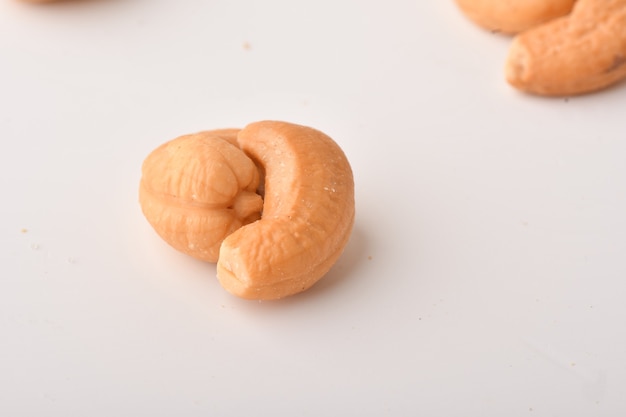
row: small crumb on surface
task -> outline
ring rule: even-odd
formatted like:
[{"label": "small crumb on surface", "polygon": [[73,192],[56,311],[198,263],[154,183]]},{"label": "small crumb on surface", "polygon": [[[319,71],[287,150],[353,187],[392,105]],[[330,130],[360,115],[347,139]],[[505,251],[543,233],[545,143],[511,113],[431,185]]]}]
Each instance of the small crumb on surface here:
[{"label": "small crumb on surface", "polygon": [[19,231],[23,234],[24,234],[28,232],[28,229],[24,228],[23,228]]},{"label": "small crumb on surface", "polygon": [[244,50],[251,50],[251,45],[250,43],[246,41],[247,42],[243,42],[242,46]]},{"label": "small crumb on surface", "polygon": [[374,258],[371,256],[372,255],[368,256],[368,260],[372,260]]},{"label": "small crumb on surface", "polygon": [[570,366],[575,367],[576,365],[575,361],[574,363],[573,361],[570,365]]}]

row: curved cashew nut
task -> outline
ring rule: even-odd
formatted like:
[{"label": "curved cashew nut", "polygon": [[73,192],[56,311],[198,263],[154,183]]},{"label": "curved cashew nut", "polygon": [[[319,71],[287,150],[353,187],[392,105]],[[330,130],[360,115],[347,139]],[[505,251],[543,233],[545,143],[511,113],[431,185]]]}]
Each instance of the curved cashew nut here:
[{"label": "curved cashew nut", "polygon": [[566,14],[570,12],[576,0],[456,0],[457,5],[472,21],[489,30],[511,34],[520,32]]},{"label": "curved cashew nut", "polygon": [[348,241],[354,221],[355,212],[353,175],[348,161],[340,147],[328,136],[312,128],[280,122],[265,121],[248,125],[238,134],[238,142],[244,152],[251,156],[265,172],[265,196],[262,219],[243,227],[226,238],[221,246],[217,269],[218,279],[227,290],[243,298],[260,299],[275,299],[306,290],[321,278],[338,259]]},{"label": "curved cashew nut", "polygon": [[[140,202],[145,216],[161,236],[178,250],[204,260],[217,261],[217,276],[223,287],[235,295],[250,299],[277,299],[306,290],[326,274],[342,253],[351,233],[355,217],[354,184],[350,165],[343,151],[330,137],[312,128],[283,122],[265,121],[250,124],[242,130],[211,131],[182,137],[161,146],[151,153],[143,164],[140,191]],[[264,202],[254,191],[258,188],[264,195]],[[259,170],[265,182],[260,185]]]},{"label": "curved cashew nut", "polygon": [[526,92],[542,95],[559,96],[582,94],[605,88],[626,77],[626,0],[578,0],[571,14],[522,33],[515,38],[509,52],[505,71],[508,82],[515,87]]}]

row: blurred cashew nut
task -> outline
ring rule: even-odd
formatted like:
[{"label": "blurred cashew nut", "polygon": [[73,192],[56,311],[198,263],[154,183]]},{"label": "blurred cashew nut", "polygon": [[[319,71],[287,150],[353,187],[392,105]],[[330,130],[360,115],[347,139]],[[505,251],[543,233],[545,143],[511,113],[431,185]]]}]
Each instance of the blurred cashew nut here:
[{"label": "blurred cashew nut", "polygon": [[626,78],[626,0],[578,0],[571,14],[528,30],[514,38],[507,60],[505,70],[507,81],[516,88],[529,93],[548,96],[563,96],[583,94],[603,89]]}]

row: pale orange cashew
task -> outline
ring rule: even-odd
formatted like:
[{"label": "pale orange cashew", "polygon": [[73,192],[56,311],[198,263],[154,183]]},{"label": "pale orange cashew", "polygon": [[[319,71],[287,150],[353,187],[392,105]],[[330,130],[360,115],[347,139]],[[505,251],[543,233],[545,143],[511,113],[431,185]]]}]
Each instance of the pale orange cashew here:
[{"label": "pale orange cashew", "polygon": [[518,33],[558,17],[568,14],[571,10],[576,0],[455,0],[460,9],[473,21],[479,25],[491,31],[512,34]]},{"label": "pale orange cashew", "polygon": [[626,77],[626,0],[578,0],[571,14],[544,24],[520,34],[514,39],[510,49],[505,68],[506,79],[512,86],[529,93],[548,96],[569,96],[587,93],[602,89],[614,84]]},{"label": "pale orange cashew", "polygon": [[[354,184],[351,167],[343,151],[330,137],[315,129],[284,122],[265,121],[250,124],[241,130],[212,131],[177,139],[158,148],[144,161],[140,192],[140,202],[145,215],[158,233],[175,248],[202,259],[213,261],[214,250],[218,246],[217,275],[223,287],[235,295],[249,299],[267,300],[282,298],[308,289],[327,273],[342,253],[350,237],[355,217]],[[260,195],[253,192],[255,188],[263,195],[262,214],[258,218]],[[218,149],[218,154],[198,150],[206,146]],[[241,210],[236,208],[241,200]]]},{"label": "pale orange cashew", "polygon": [[216,262],[223,239],[244,224],[259,219],[263,204],[262,197],[256,193],[260,179],[256,165],[235,145],[238,129],[226,129],[198,133],[177,138],[158,147],[145,160],[142,166],[142,177],[139,190],[139,199],[143,213],[158,234],[175,249],[204,261]]},{"label": "pale orange cashew", "polygon": [[306,290],[325,275],[341,254],[349,239],[354,221],[355,211],[353,175],[349,162],[341,149],[331,138],[319,131],[307,127],[280,122],[265,122],[251,123],[238,134],[238,142],[244,152],[252,157],[262,168],[265,173],[265,196],[262,219],[243,227],[226,238],[221,246],[217,269],[218,277],[223,286],[231,292],[244,298],[259,299],[276,299]]}]

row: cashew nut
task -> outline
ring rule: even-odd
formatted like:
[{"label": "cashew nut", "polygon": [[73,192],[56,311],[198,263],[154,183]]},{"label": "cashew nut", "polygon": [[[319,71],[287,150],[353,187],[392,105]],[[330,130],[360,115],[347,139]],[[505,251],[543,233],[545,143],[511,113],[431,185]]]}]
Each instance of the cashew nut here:
[{"label": "cashew nut", "polygon": [[576,0],[456,0],[457,5],[472,21],[489,30],[511,34],[517,33],[553,19],[568,14],[571,10]]},{"label": "cashew nut", "polygon": [[506,64],[505,71],[508,82],[516,88],[533,94],[552,96],[563,96],[587,93],[608,87],[626,77],[626,0],[578,0],[571,14],[531,29],[517,36],[513,41]]},{"label": "cashew nut", "polygon": [[244,298],[263,299],[275,299],[306,290],[321,278],[331,267],[339,257],[348,241],[354,221],[354,184],[351,168],[342,150],[331,138],[320,132],[311,128],[280,122],[267,121],[250,124],[239,133],[238,140],[240,147],[261,166],[265,173],[265,193],[263,214],[260,220],[243,227],[226,238],[222,245],[217,266],[218,279],[227,290]]},{"label": "cashew nut", "polygon": [[[351,233],[355,217],[354,184],[350,164],[340,147],[324,133],[308,127],[278,121],[264,121],[250,124],[240,131],[234,130],[214,131],[181,137],[156,149],[144,162],[140,190],[140,203],[149,222],[166,241],[179,250],[205,260],[215,261],[215,251],[218,247],[217,276],[223,288],[242,298],[265,300],[282,298],[306,290],[326,274],[342,253]],[[263,197],[253,193],[258,188]]]},{"label": "cashew nut", "polygon": [[258,219],[263,206],[262,197],[255,192],[259,184],[259,174],[254,162],[235,146],[238,129],[225,129],[198,133],[179,137],[158,147],[146,158],[142,166],[142,178],[140,183],[139,198],[143,213],[151,225],[164,240],[179,251],[205,261],[217,262],[220,244],[225,237],[243,225]]}]

